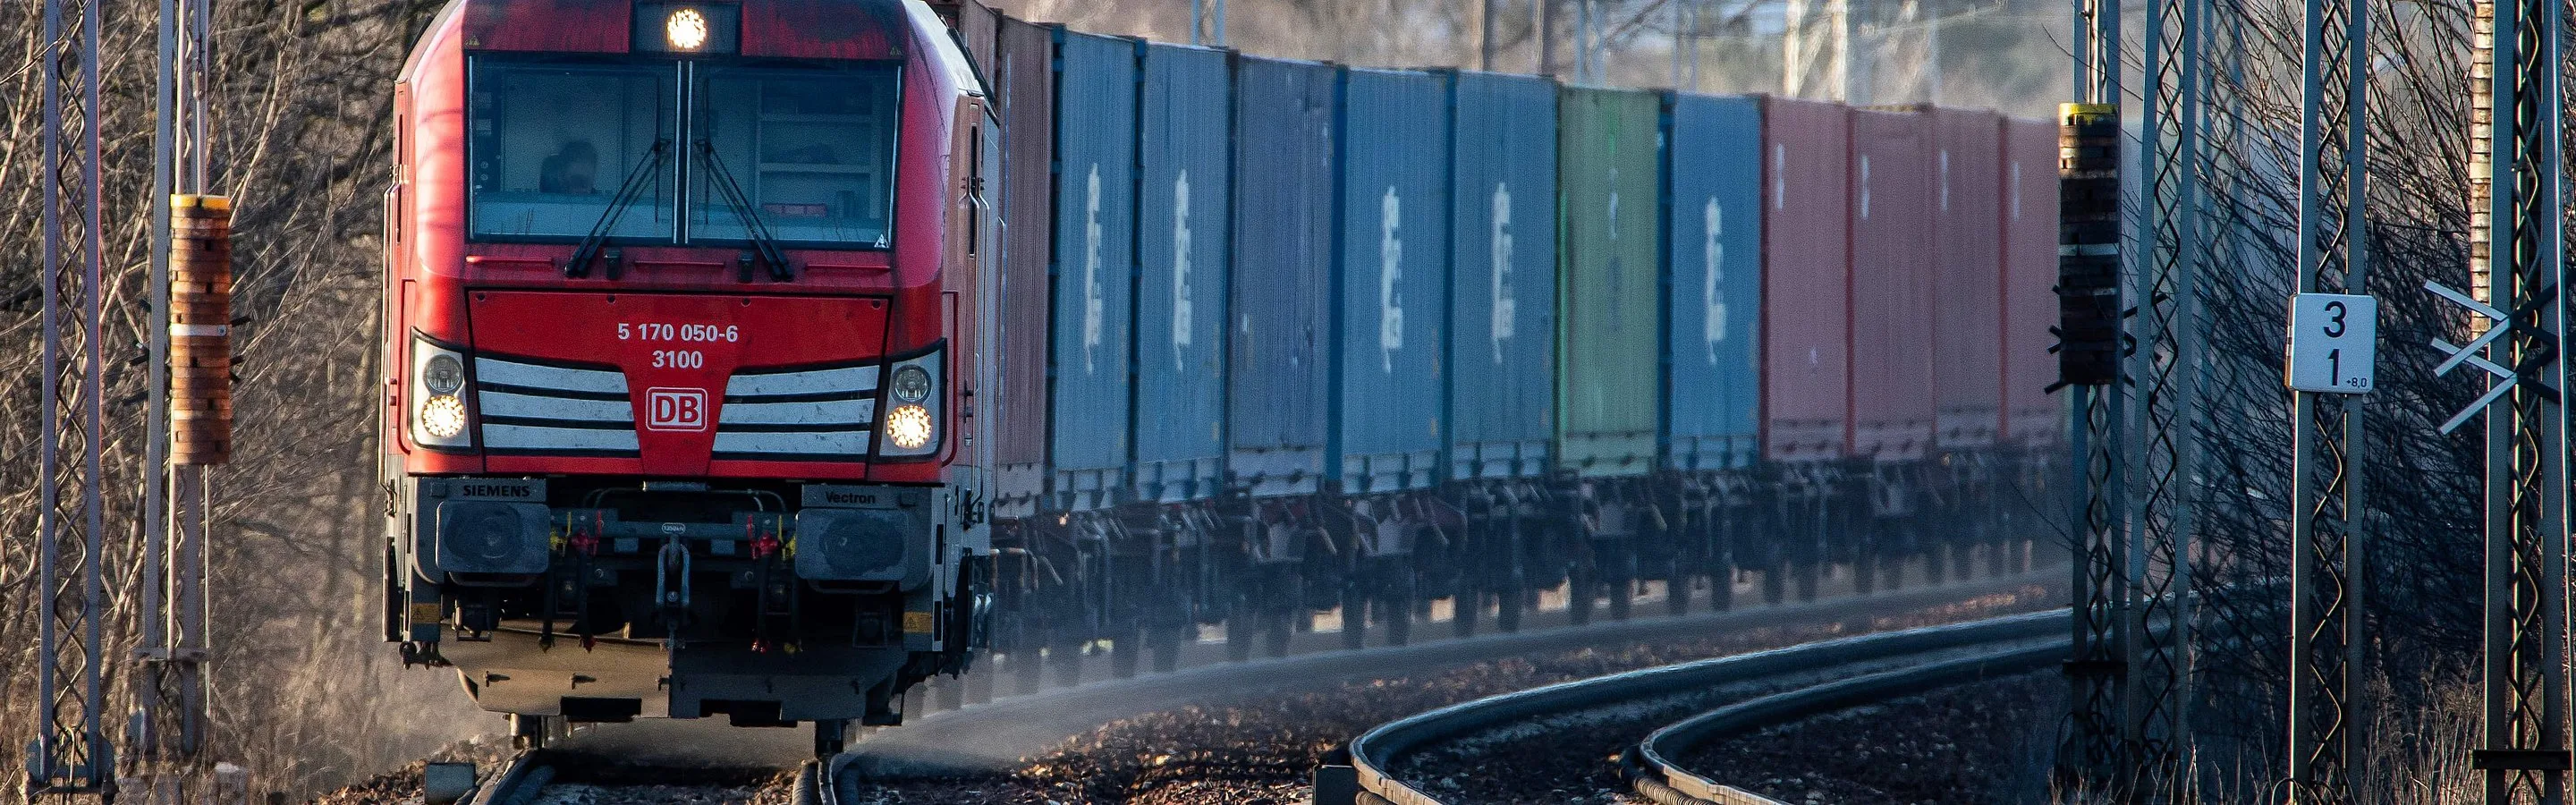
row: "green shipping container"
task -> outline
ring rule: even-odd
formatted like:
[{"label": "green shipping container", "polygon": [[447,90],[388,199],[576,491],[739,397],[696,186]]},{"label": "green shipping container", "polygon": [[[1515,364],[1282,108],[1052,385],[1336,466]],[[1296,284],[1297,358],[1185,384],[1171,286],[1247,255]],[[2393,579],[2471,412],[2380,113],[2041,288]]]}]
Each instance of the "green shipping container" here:
[{"label": "green shipping container", "polygon": [[1556,439],[1559,468],[1586,476],[1643,475],[1655,467],[1661,309],[1658,303],[1660,222],[1660,102],[1651,92],[1568,87],[1561,90],[1559,129],[1559,311]]}]

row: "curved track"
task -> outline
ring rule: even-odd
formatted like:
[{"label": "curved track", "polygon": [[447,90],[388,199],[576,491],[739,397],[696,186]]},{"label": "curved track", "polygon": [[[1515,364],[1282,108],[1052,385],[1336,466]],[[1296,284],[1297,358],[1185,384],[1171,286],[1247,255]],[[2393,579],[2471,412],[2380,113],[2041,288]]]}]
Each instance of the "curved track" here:
[{"label": "curved track", "polygon": [[[1553,736],[1550,724],[1638,717],[1692,698],[1714,698],[1724,705],[1656,732],[1653,750],[1627,752],[1641,794],[1661,802],[1734,805],[1768,802],[1676,768],[1667,759],[1700,742],[1797,719],[1817,712],[1897,696],[2046,662],[2064,656],[2067,613],[2053,611],[1828,641],[1593,678],[1474,700],[1383,724],[1351,741],[1348,771],[1327,767],[1318,777],[1317,803],[1357,802],[1366,805],[1442,805],[1444,797],[1469,802],[1455,776],[1406,767],[1408,762],[1440,752],[1486,754],[1502,743],[1544,741]],[[1552,794],[1565,790],[1552,781],[1502,782]],[[1526,770],[1510,764],[1470,763],[1469,767]]]},{"label": "curved track", "polygon": [[1713,710],[1656,730],[1621,759],[1637,795],[1662,805],[1781,805],[1776,801],[1693,772],[1677,761],[1702,746],[1827,712],[1923,693],[1943,687],[2040,670],[2065,658],[2071,643],[2063,639],[1860,676],[1764,696]]},{"label": "curved track", "polygon": [[1793,622],[1812,622],[1947,605],[1965,598],[2054,581],[2063,572],[2052,569],[2002,578],[1911,588],[1897,592],[1679,616],[1593,623],[1357,651],[1330,651],[1266,660],[1223,664],[1055,690],[927,716],[903,727],[878,731],[853,744],[850,751],[870,773],[990,769],[1039,753],[1068,737],[1115,720],[1164,709],[1270,691],[1328,688],[1340,682],[1457,666],[1503,657],[1626,643],[1699,638],[1715,632]]},{"label": "curved track", "polygon": [[[888,796],[931,802],[1076,801],[1058,793],[1003,800],[989,796],[1026,788],[1027,758],[1049,759],[1068,740],[1117,724],[1186,723],[1200,704],[1221,709],[1242,702],[1292,701],[1379,680],[1412,678],[1433,685],[1377,704],[1376,719],[1404,712],[1403,700],[1425,694],[1438,704],[1440,679],[1507,658],[1576,657],[1627,646],[1691,647],[1719,636],[1806,631],[1803,641],[1845,633],[1890,616],[1999,605],[2034,594],[2063,574],[2048,568],[2030,573],[1809,602],[1545,628],[1396,647],[1321,651],[1275,659],[1222,663],[1129,679],[1103,681],[916,717],[905,727],[871,731],[826,767],[804,763],[810,749],[801,730],[735,730],[718,721],[642,721],[581,731],[539,753],[521,753],[496,770],[487,762],[489,788],[474,805],[585,805],[589,803],[709,801],[704,796],[804,803],[885,801]],[[1324,743],[1261,750],[1281,757],[1283,780],[1301,778]],[[1156,733],[1147,743],[1199,747],[1177,733]],[[1241,787],[1204,801],[1244,801]],[[1196,751],[1236,751],[1212,744]],[[1110,749],[1076,749],[1087,757]],[[1351,732],[1318,739],[1333,743]],[[1356,732],[1367,718],[1345,727]]]}]

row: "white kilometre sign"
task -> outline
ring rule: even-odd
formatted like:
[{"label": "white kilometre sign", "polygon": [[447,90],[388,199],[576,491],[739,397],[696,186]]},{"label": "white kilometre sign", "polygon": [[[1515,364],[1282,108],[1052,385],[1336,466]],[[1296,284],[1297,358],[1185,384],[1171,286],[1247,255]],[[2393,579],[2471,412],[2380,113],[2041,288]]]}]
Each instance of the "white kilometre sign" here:
[{"label": "white kilometre sign", "polygon": [[2286,382],[2291,389],[2311,392],[2356,394],[2370,392],[2374,386],[2376,299],[2365,295],[2306,293],[2293,295],[2290,312]]}]

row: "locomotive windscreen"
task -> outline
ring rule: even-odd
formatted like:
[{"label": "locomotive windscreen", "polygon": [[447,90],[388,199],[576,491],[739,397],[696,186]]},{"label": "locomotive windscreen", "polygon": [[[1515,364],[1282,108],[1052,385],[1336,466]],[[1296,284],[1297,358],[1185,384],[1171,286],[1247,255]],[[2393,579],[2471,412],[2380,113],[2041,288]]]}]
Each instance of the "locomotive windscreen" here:
[{"label": "locomotive windscreen", "polygon": [[694,240],[735,240],[747,237],[739,217],[719,189],[708,186],[721,174],[729,174],[758,212],[765,227],[781,242],[882,249],[887,246],[897,116],[895,69],[889,66],[843,68],[757,67],[702,63],[694,73],[698,86],[692,141],[704,137],[713,147],[717,160],[692,159],[690,237]]},{"label": "locomotive windscreen", "polygon": [[[476,240],[558,242],[582,238],[614,216],[609,239],[630,244],[738,245],[751,239],[743,216],[756,216],[769,237],[783,244],[845,248],[887,248],[898,116],[896,67],[880,63],[817,66],[482,53],[472,59],[469,113],[473,236]],[[611,210],[623,187],[634,197],[622,212]],[[691,211],[683,227],[674,211],[683,202]]]},{"label": "locomotive windscreen", "polygon": [[548,240],[584,237],[601,221],[611,199],[628,177],[648,162],[659,161],[662,167],[638,177],[639,196],[618,220],[612,238],[664,241],[674,236],[672,168],[678,160],[652,158],[655,142],[672,139],[677,120],[672,113],[673,65],[624,63],[595,58],[534,58],[485,55],[474,60],[469,103],[473,232],[477,238]]}]

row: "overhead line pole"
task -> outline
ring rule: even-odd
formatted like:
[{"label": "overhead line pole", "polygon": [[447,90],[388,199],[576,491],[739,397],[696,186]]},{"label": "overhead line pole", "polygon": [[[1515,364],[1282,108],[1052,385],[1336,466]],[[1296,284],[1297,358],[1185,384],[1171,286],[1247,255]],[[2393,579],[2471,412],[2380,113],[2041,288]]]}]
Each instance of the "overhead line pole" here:
[{"label": "overhead line pole", "polygon": [[2203,0],[2152,0],[2146,14],[2144,75],[2149,83],[2142,95],[2140,168],[2148,196],[2137,231],[2147,259],[2143,308],[2147,340],[2144,365],[2142,484],[2130,518],[2140,531],[2130,550],[2129,644],[2125,660],[2130,671],[2126,728],[2141,794],[2154,798],[2187,781],[2192,631],[2190,553],[2197,521],[2191,479],[2196,478],[2199,353],[2203,334],[2198,328],[2197,274],[2202,251],[2197,226],[2202,206],[2199,196]]},{"label": "overhead line pole", "polygon": [[[100,0],[85,1],[76,20],[66,20],[66,0],[47,0],[42,4],[40,59],[41,317],[36,596],[38,604],[37,732],[27,749],[24,788],[29,800],[48,795],[114,796],[115,758],[104,729],[105,515],[103,481],[105,433],[104,256],[100,66]],[[83,441],[79,469],[80,521],[67,525],[62,507],[65,476],[60,450],[65,420],[76,426]],[[63,396],[64,315],[72,313],[81,342],[80,381],[67,413]],[[63,140],[75,130],[64,113],[65,86],[77,87],[78,140],[68,153]],[[78,47],[72,58],[80,83],[67,84],[65,47]],[[68,191],[63,182],[70,164],[78,164],[78,187]],[[67,288],[63,278],[77,253],[78,279]],[[67,217],[80,231],[76,242],[64,236]]]},{"label": "overhead line pole", "polygon": [[2061,129],[2060,384],[2070,392],[2069,429],[2075,461],[2071,518],[2078,530],[2072,564],[2073,648],[2064,669],[2070,682],[2067,742],[2058,749],[2057,776],[2069,791],[2123,790],[2128,782],[2124,715],[2128,652],[2128,539],[2123,448],[2125,437],[2121,369],[2127,350],[2123,321],[2120,165],[2121,32],[2119,0],[2074,0],[2074,93],[2080,102],[2066,107]]},{"label": "overhead line pole", "polygon": [[2566,437],[2559,393],[2564,391],[2563,155],[2560,134],[2564,121],[2559,74],[2565,20],[2556,0],[2484,0],[2473,7],[2473,63],[2472,170],[2472,273],[2484,280],[2488,315],[2506,332],[2481,334],[2492,376],[2485,415],[2487,457],[2484,741],[2471,760],[2483,773],[2483,801],[2489,805],[2559,805],[2567,801],[2566,572]]},{"label": "overhead line pole", "polygon": [[[2298,805],[2341,805],[2355,801],[2355,753],[2361,746],[2356,708],[2361,669],[2364,524],[2366,519],[2364,417],[2360,395],[2293,391],[2292,574],[2289,740],[2291,797]],[[2365,294],[2368,248],[2365,215],[2368,0],[2308,0],[2305,18],[2304,73],[2297,291],[2302,294]]]}]

